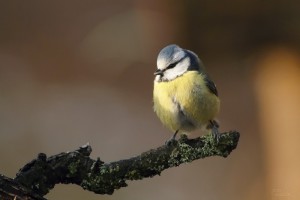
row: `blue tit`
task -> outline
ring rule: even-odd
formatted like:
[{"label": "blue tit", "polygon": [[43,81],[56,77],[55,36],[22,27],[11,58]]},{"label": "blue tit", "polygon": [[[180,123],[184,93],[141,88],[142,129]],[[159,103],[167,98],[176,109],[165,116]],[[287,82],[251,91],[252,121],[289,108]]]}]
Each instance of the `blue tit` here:
[{"label": "blue tit", "polygon": [[220,101],[216,87],[214,83],[205,71],[203,64],[195,53],[189,50],[183,49],[176,45],[172,44],[162,49],[159,54],[157,60],[157,69],[154,74],[155,75],[153,95],[154,110],[161,122],[169,129],[174,132],[172,139],[175,139],[177,133],[183,134],[187,134],[192,131],[199,129],[210,131],[214,138],[218,141],[219,140],[218,123],[214,120],[220,109]]}]

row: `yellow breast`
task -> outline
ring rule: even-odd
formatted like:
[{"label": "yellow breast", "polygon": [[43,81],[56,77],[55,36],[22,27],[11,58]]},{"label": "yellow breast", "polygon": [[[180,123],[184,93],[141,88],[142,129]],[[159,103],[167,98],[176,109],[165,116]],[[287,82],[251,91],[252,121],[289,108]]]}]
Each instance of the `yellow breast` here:
[{"label": "yellow breast", "polygon": [[[214,119],[219,111],[220,106],[220,102],[217,96],[210,92],[205,83],[204,76],[196,71],[190,71],[177,78],[171,81],[165,82],[154,82],[153,100],[154,102],[154,110],[161,121],[167,128],[174,132],[177,130],[184,132],[189,132],[196,128],[199,128],[207,125],[208,121]],[[181,119],[182,111],[188,122],[189,121],[195,126],[189,126],[186,121]]]}]

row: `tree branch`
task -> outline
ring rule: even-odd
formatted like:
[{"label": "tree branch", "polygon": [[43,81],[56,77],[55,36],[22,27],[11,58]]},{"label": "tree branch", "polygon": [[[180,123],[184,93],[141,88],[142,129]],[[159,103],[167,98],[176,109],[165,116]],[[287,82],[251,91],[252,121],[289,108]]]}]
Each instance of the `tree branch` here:
[{"label": "tree branch", "polygon": [[[156,175],[160,175],[163,170],[199,159],[211,156],[218,156],[227,157],[237,146],[239,138],[239,133],[235,131],[222,133],[218,144],[217,145],[211,135],[206,135],[199,138],[189,139],[184,135],[177,141],[172,142],[170,145],[164,145],[156,149],[150,150],[138,156],[127,159],[109,163],[105,163],[99,159],[94,160],[89,157],[92,150],[88,144],[72,152],[65,152],[48,158],[42,153],[38,155],[38,158],[25,165],[18,173],[15,179],[10,181],[29,189],[33,194],[37,194],[41,197],[48,193],[56,184],[61,183],[67,184],[71,183],[79,185],[84,189],[92,191],[99,194],[112,194],[114,190],[127,186],[126,180],[138,180]],[[3,187],[0,180],[0,188]]]}]

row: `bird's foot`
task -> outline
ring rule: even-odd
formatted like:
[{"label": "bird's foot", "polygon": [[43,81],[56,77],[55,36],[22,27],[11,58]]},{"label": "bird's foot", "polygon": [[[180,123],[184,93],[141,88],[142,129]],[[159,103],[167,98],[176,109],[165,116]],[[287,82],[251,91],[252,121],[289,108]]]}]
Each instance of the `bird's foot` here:
[{"label": "bird's foot", "polygon": [[218,145],[221,135],[219,132],[217,127],[213,127],[212,130],[212,135],[214,140]]},{"label": "bird's foot", "polygon": [[176,137],[178,133],[179,130],[176,130],[172,137],[165,142],[165,145],[170,146],[176,142],[177,142]]},{"label": "bird's foot", "polygon": [[221,135],[218,130],[219,126],[219,125],[215,120],[211,120],[209,125],[208,128],[210,128],[212,130],[211,133],[214,140],[218,145]]}]

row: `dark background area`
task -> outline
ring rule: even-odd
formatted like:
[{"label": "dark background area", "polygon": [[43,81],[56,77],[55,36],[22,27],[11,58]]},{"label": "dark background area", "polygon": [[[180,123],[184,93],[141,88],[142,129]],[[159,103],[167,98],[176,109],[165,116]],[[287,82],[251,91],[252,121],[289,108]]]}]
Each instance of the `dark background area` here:
[{"label": "dark background area", "polygon": [[50,199],[151,199],[262,200],[295,200],[300,198],[300,164],[299,151],[300,129],[298,125],[300,120],[300,61],[299,57],[300,27],[300,2],[295,0],[282,0],[264,1],[259,0],[199,1],[131,1],[127,0],[99,1],[64,1],[7,1],[1,0],[0,8],[0,173],[13,178],[19,169],[41,152],[51,155],[75,149],[89,141],[93,148],[92,158],[98,157],[107,162],[127,158],[163,144],[172,134],[159,122],[152,109],[153,72],[156,68],[156,57],[161,48],[169,44],[173,43],[197,53],[204,63],[209,74],[217,85],[221,100],[221,112],[218,118],[221,125],[221,131],[236,130],[242,132],[238,148],[226,159],[218,157],[209,158],[164,171],[161,175],[150,179],[130,182],[128,187],[117,191],[111,196],[94,194],[74,185],[57,185],[46,197]]}]

